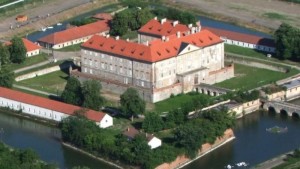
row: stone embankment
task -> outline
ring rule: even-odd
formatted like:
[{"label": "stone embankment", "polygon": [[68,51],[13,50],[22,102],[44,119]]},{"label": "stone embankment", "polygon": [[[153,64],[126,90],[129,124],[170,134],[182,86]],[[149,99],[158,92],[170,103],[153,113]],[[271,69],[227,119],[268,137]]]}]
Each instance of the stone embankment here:
[{"label": "stone embankment", "polygon": [[225,144],[229,142],[235,138],[234,134],[232,129],[227,129],[222,137],[217,138],[216,141],[212,144],[206,143],[202,145],[198,152],[198,156],[196,158],[192,159],[189,158],[184,155],[179,156],[172,162],[168,163],[164,163],[156,167],[155,169],[178,169],[183,167],[187,165],[201,157],[202,157],[207,154]]}]

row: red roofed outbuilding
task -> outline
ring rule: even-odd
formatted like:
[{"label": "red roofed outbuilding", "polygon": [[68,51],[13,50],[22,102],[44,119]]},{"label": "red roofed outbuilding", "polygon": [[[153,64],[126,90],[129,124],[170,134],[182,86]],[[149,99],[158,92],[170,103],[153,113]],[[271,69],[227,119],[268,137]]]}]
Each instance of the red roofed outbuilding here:
[{"label": "red roofed outbuilding", "polygon": [[59,49],[68,46],[85,42],[91,37],[94,35],[100,35],[108,33],[110,29],[108,20],[102,20],[96,22],[77,27],[75,27],[51,34],[41,38],[38,41],[39,44],[47,48]]},{"label": "red roofed outbuilding", "polygon": [[[39,54],[40,52],[41,47],[38,45],[25,38],[22,38],[22,40],[27,52],[26,55],[28,57],[34,56]],[[7,42],[4,43],[4,44],[9,46],[9,45],[13,44],[9,41]]]},{"label": "red roofed outbuilding", "polygon": [[[13,110],[28,114],[42,118],[59,122],[63,119],[69,116],[74,115],[74,112],[83,109],[80,107],[60,102],[29,94],[1,87],[0,88],[0,107],[7,107]],[[102,128],[105,128],[113,125],[113,121],[112,117],[105,113],[92,110],[88,110],[83,114],[90,120],[95,121],[98,126]]]},{"label": "red roofed outbuilding", "polygon": [[235,45],[243,47],[248,48],[259,50],[261,51],[275,53],[275,42],[273,39],[261,37],[259,36],[246,34],[220,29],[209,27],[204,27],[204,29],[207,29],[219,36],[223,39],[225,43],[232,45]]}]

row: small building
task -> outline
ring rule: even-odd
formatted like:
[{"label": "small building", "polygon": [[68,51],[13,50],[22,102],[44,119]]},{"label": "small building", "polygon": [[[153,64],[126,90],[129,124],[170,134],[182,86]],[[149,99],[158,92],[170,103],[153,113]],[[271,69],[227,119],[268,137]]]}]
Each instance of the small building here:
[{"label": "small building", "polygon": [[20,22],[24,22],[28,20],[28,19],[27,15],[19,15],[16,17],[16,21]]},{"label": "small building", "polygon": [[[26,49],[26,57],[29,57],[34,56],[40,54],[40,49],[42,48],[38,45],[25,38],[22,38],[23,43]],[[5,42],[5,45],[10,46],[12,44],[9,40],[8,42]]]},{"label": "small building", "polygon": [[265,52],[275,53],[275,43],[273,39],[261,37],[260,36],[245,34],[231,31],[220,29],[209,27],[205,27],[205,29],[207,29],[216,34],[220,36],[220,38],[224,40],[224,43],[232,45],[236,45],[242,47],[253,49]]},{"label": "small building", "polygon": [[90,39],[93,35],[103,35],[109,32],[110,29],[108,20],[102,20],[96,22],[77,27],[70,28],[63,31],[53,33],[43,37],[38,40],[38,43],[42,46],[46,48],[60,49],[68,46],[85,42]]},{"label": "small building", "polygon": [[[144,133],[146,138],[147,142],[151,149],[154,149],[161,146],[162,142],[159,138],[156,137],[152,134],[150,134]],[[123,133],[123,135],[127,137],[129,139],[127,140],[131,140],[134,139],[136,135],[140,134],[141,132],[136,129],[133,127],[128,127]]]},{"label": "small building", "polygon": [[[23,113],[53,121],[59,122],[68,117],[74,115],[76,111],[82,110],[82,108],[80,107],[52,100],[37,96],[28,94],[21,92],[1,87],[0,88],[0,107],[6,107],[16,111],[20,111]],[[94,121],[99,127],[104,128],[108,127],[113,125],[113,118],[107,114],[100,112],[92,110],[86,110],[84,114],[88,119]]]},{"label": "small building", "polygon": [[295,99],[299,97],[300,97],[300,77],[297,77],[291,80],[292,81],[287,82],[282,85],[283,86],[286,88],[286,92],[284,93],[286,93],[285,97],[287,101],[290,100]]}]

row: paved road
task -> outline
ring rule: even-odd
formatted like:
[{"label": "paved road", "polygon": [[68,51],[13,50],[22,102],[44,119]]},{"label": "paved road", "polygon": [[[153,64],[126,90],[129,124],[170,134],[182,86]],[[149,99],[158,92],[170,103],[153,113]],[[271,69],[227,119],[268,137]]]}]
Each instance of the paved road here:
[{"label": "paved road", "polygon": [[48,60],[47,61],[41,62],[37,64],[36,64],[26,67],[15,70],[14,69],[14,73],[18,73],[31,69],[45,65],[50,63],[52,61]]},{"label": "paved road", "polygon": [[34,89],[23,86],[18,85],[14,84],[13,83],[13,87],[16,88],[29,91],[40,94],[50,96],[48,95],[55,96],[59,96],[56,94],[47,92]]}]

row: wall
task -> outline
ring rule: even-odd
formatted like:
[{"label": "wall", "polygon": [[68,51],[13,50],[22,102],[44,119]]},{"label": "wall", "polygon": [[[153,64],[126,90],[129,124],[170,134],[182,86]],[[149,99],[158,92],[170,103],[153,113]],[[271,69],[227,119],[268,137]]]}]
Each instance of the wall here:
[{"label": "wall", "polygon": [[[198,156],[202,156],[209,152],[213,150],[227,141],[234,138],[234,134],[232,129],[227,129],[222,137],[217,138],[214,144],[209,144],[207,143],[202,145],[200,149],[199,150]],[[190,159],[187,157],[183,155],[180,155],[182,156],[178,156],[173,162],[168,163],[164,163],[156,167],[155,169],[174,169],[186,164],[187,163],[188,163],[196,159]]]},{"label": "wall", "polygon": [[216,71],[210,72],[208,77],[207,77],[201,82],[208,84],[214,84],[231,78],[234,77],[234,64],[233,64],[229,66]]},{"label": "wall", "polygon": [[290,88],[286,90],[286,100],[290,100],[300,97],[300,86],[295,86],[297,87]]},{"label": "wall", "polygon": [[254,49],[266,52],[275,53],[275,47],[271,47],[262,45],[258,45],[250,43],[239,41],[228,39],[224,38],[223,36],[222,38],[225,42],[226,44],[235,45],[242,47],[253,49]]},{"label": "wall", "polygon": [[110,116],[106,114],[99,123],[97,122],[96,124],[101,128],[106,128],[112,126],[113,126],[113,118]]},{"label": "wall", "polygon": [[266,94],[266,96],[267,100],[271,101],[272,100],[277,100],[284,101],[285,100],[286,92],[284,91],[280,91],[275,93],[270,94]]},{"label": "wall", "polygon": [[40,51],[38,48],[37,50],[29,51],[26,53],[26,56],[29,57],[37,55],[41,52]]}]

